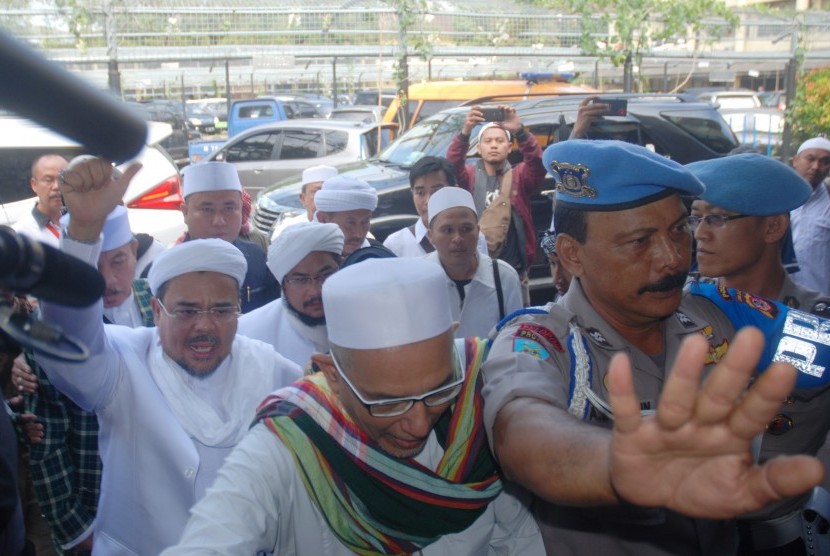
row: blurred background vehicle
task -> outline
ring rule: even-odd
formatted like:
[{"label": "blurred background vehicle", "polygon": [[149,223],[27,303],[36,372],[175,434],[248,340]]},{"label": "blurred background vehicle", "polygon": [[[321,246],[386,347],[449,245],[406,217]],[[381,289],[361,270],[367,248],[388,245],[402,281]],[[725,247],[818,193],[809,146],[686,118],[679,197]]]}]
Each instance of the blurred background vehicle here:
[{"label": "blurred background vehicle", "polygon": [[169,124],[172,132],[159,143],[174,161],[179,168],[189,164],[188,146],[190,141],[200,137],[200,133],[189,126],[181,111],[180,106],[175,108],[175,104],[168,101],[156,101],[141,103],[126,103],[140,112],[147,120]]},{"label": "blurred background vehicle", "polygon": [[372,158],[394,139],[397,128],[396,124],[384,124],[318,119],[300,119],[275,122],[254,127],[235,136],[207,158],[207,160],[228,162],[236,165],[242,184],[254,197],[259,190],[285,178],[294,177],[299,178],[304,169],[314,165],[327,165],[332,166]]},{"label": "blurred background vehicle", "polygon": [[740,143],[754,147],[760,152],[771,155],[774,148],[781,143],[784,125],[784,111],[776,105],[765,105],[759,93],[749,90],[734,90],[730,89],[706,91],[696,95],[699,100],[711,103],[721,114],[735,133]]},{"label": "blurred background vehicle", "polygon": [[[725,155],[740,144],[722,116],[709,104],[681,95],[599,94],[600,98],[627,98],[629,115],[608,117],[594,123],[588,133],[590,139],[618,139],[642,145],[683,164]],[[339,172],[366,180],[378,191],[379,203],[373,215],[371,232],[380,242],[393,232],[411,224],[417,219],[408,182],[409,168],[424,155],[445,156],[451,140],[461,129],[469,107],[457,107],[440,112],[421,121],[394,141],[374,159],[338,166]],[[579,104],[586,94],[539,98],[511,103],[517,110],[526,129],[536,137],[543,149],[549,144],[567,139],[575,121]],[[266,234],[285,219],[304,211],[298,199],[301,186],[299,178],[291,178],[277,183],[266,189],[257,197],[252,222]],[[550,228],[554,180],[548,175],[538,194],[532,196],[532,213],[537,234]],[[540,250],[530,272],[531,288],[540,299],[551,294],[548,264]],[[477,129],[473,129],[468,159],[477,157]],[[520,160],[521,156],[515,146],[510,158],[513,163]]]},{"label": "blurred background vehicle", "polygon": [[334,120],[373,122],[381,122],[383,118],[386,109],[384,107],[375,105],[359,105],[355,104],[334,108],[329,115],[329,119]]},{"label": "blurred background vehicle", "polygon": [[[182,200],[178,168],[170,156],[159,143],[171,133],[170,125],[161,123],[149,122],[148,145],[134,159],[142,164],[142,168],[133,179],[124,197],[124,203],[128,208],[130,224],[134,233],[144,232],[151,235],[166,245],[175,241],[185,230],[181,207]],[[87,154],[80,145],[26,119],[10,116],[0,118],[0,224],[11,225],[33,208],[37,200],[30,186],[31,168],[33,161],[42,154],[57,153],[70,159],[81,154]]]}]

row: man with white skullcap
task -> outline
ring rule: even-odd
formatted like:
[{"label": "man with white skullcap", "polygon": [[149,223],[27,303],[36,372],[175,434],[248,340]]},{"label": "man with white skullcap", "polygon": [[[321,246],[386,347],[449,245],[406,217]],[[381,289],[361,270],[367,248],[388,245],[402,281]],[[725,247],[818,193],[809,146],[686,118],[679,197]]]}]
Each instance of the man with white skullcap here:
[{"label": "man with white skullcap", "polygon": [[[83,410],[54,387],[31,353],[26,353],[15,360],[12,370],[12,378],[23,394],[26,412],[36,415],[42,427],[42,438],[30,447],[29,463],[40,511],[49,524],[53,541],[58,552],[91,550],[93,540],[92,531],[100,491],[101,463],[98,447],[98,422],[95,413]],[[126,207],[118,204],[108,216],[103,226],[101,252],[97,264],[106,286],[103,298],[104,321],[131,327],[154,326],[151,302],[152,295],[146,280],[134,279],[138,242],[131,231]],[[67,215],[61,220],[65,224],[72,215]]]},{"label": "man with white skullcap", "polygon": [[261,551],[302,556],[366,554],[417,554],[457,556],[491,554],[544,555],[539,533],[522,501],[505,491],[488,450],[481,425],[478,369],[486,351],[486,342],[478,339],[453,340],[453,324],[443,273],[438,266],[418,258],[370,259],[342,269],[322,285],[332,352],[313,356],[318,372],[268,397],[259,409],[257,423],[229,458],[211,492],[196,506],[179,546],[164,552],[165,556],[189,554],[253,554]]},{"label": "man with white skullcap", "polygon": [[359,248],[371,245],[380,245],[380,243],[366,238],[369,232],[372,213],[377,206],[378,198],[376,191],[368,183],[363,180],[349,176],[338,175],[325,181],[315,197],[316,217],[319,222],[337,224],[344,233],[344,249],[342,255],[346,257]]},{"label": "man with white skullcap", "polygon": [[239,318],[238,333],[271,344],[276,351],[303,368],[308,364],[313,353],[328,351],[329,347],[324,309],[321,294],[323,283],[340,268],[343,245],[343,233],[337,225],[306,222],[292,225],[284,230],[269,247],[268,267],[281,284],[282,297]]},{"label": "man with white skullcap", "polygon": [[303,171],[301,181],[301,190],[299,194],[299,199],[305,210],[304,212],[291,216],[286,217],[279,222],[275,224],[271,234],[271,241],[274,241],[285,228],[294,224],[313,221],[316,210],[316,206],[314,200],[317,192],[321,188],[324,181],[338,175],[337,169],[330,166],[320,165],[310,167]]},{"label": "man with white skullcap", "polygon": [[[156,554],[179,538],[191,507],[212,483],[224,459],[246,432],[258,401],[269,391],[286,385],[300,376],[300,369],[265,344],[236,335],[240,287],[247,270],[245,258],[235,246],[220,238],[187,241],[162,253],[155,260],[147,280],[154,295],[152,306],[157,328],[104,327],[100,302],[85,308],[71,308],[43,302],[43,315],[89,347],[90,357],[82,363],[60,361],[38,352],[37,357],[55,386],[86,410],[98,414],[103,471],[99,510],[94,529],[94,554]],[[134,165],[114,180],[107,160],[86,157],[74,160],[64,174],[61,189],[72,217],[62,234],[61,249],[93,265],[97,260],[105,217],[120,200],[140,165]]]},{"label": "man with white skullcap", "polygon": [[830,140],[824,137],[814,137],[801,144],[792,163],[794,168],[812,187],[812,194],[805,203],[791,212],[791,225],[796,258],[800,269],[793,277],[795,281],[808,288],[826,294],[830,293],[830,189],[825,181],[830,171]]},{"label": "man with white skullcap", "polygon": [[446,285],[450,299],[450,305],[454,320],[461,323],[455,333],[458,338],[477,336],[485,337],[493,327],[508,314],[523,307],[518,273],[505,261],[493,259],[477,250],[479,227],[472,195],[462,188],[445,187],[432,195],[428,202],[428,214],[429,220],[428,237],[436,249],[424,258],[441,266],[446,274]]},{"label": "man with white skullcap", "polygon": [[194,239],[219,238],[231,243],[243,253],[247,262],[248,271],[240,287],[241,305],[243,314],[278,298],[279,292],[276,281],[267,268],[265,254],[260,246],[239,237],[242,221],[242,188],[235,165],[227,163],[210,161],[187,166],[182,172],[183,188],[183,199],[182,210],[187,228],[186,241]]}]

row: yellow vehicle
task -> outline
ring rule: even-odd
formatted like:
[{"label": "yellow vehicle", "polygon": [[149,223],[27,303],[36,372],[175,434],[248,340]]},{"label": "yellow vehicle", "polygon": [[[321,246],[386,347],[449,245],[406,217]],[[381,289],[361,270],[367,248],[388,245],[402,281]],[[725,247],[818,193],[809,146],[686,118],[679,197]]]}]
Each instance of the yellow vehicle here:
[{"label": "yellow vehicle", "polygon": [[384,122],[398,122],[402,128],[407,129],[419,121],[440,111],[476,99],[495,102],[527,99],[529,94],[538,95],[548,95],[597,92],[592,88],[560,81],[544,81],[540,82],[520,80],[485,80],[481,81],[434,81],[409,85],[407,109],[408,121],[404,123],[399,97],[394,99],[385,113]]}]

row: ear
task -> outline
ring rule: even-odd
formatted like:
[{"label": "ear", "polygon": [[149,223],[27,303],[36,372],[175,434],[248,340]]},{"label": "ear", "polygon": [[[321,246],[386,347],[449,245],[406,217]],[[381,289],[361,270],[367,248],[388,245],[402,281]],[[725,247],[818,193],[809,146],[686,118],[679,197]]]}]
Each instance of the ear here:
[{"label": "ear", "polygon": [[580,256],[580,252],[582,245],[573,237],[565,233],[561,233],[557,235],[556,244],[556,251],[559,258],[559,263],[574,277],[580,277],[584,274],[584,269],[581,263]]},{"label": "ear", "polygon": [[432,231],[431,227],[428,227],[427,230],[427,237],[429,240],[431,244],[432,242]]},{"label": "ear", "polygon": [[187,215],[187,203],[183,201],[180,207],[181,211],[186,218]]},{"label": "ear", "polygon": [[326,212],[321,211],[317,210],[316,215],[318,222],[323,223],[329,223],[328,213]]},{"label": "ear", "polygon": [[771,216],[765,218],[764,227],[764,238],[765,242],[770,244],[779,242],[785,235],[789,227],[790,220],[788,214],[780,214]]},{"label": "ear", "polygon": [[316,367],[315,371],[323,373],[332,391],[335,395],[339,395],[343,385],[338,372],[334,366],[331,356],[327,354],[315,353],[311,355],[312,368]]},{"label": "ear", "polygon": [[151,300],[151,305],[155,327],[159,325],[161,313],[161,307],[157,298],[153,297]]}]

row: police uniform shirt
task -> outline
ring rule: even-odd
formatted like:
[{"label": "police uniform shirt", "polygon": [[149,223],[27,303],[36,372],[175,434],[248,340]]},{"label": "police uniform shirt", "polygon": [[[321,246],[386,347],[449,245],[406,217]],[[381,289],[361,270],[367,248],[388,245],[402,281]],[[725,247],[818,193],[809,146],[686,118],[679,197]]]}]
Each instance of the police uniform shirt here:
[{"label": "police uniform shirt", "polygon": [[[643,410],[654,409],[664,384],[665,370],[671,368],[683,339],[692,334],[702,334],[710,344],[707,364],[715,364],[725,353],[734,328],[725,315],[706,299],[687,295],[676,312],[665,320],[665,361],[653,358],[628,344],[593,308],[585,296],[579,280],[574,280],[567,294],[548,314],[522,315],[501,330],[494,342],[484,367],[486,384],[483,393],[485,401],[485,425],[491,438],[496,415],[505,404],[516,397],[532,397],[543,400],[597,426],[610,427],[611,421],[601,404],[609,404],[606,376],[611,357],[618,352],[627,352],[634,370],[635,387]],[[665,509],[628,506],[583,509],[556,505],[537,501],[536,512],[548,552],[556,554],[632,554],[655,555],[700,554],[730,554],[734,552],[736,539],[734,523],[690,519]],[[592,396],[603,403],[591,403]]]}]

